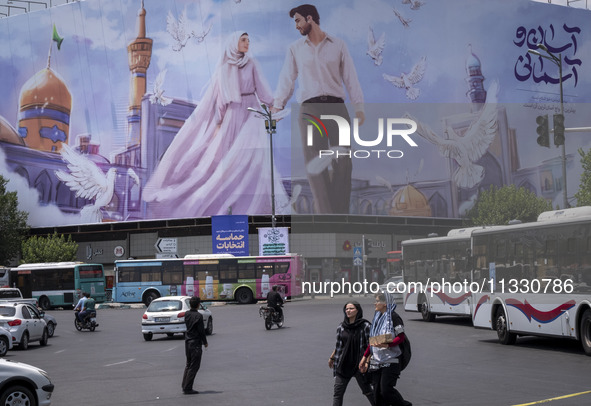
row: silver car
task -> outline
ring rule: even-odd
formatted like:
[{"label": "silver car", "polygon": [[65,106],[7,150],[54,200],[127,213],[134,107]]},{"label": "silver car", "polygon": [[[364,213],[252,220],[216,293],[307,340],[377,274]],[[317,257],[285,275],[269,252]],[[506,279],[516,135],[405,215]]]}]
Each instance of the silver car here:
[{"label": "silver car", "polygon": [[51,398],[54,387],[45,371],[30,365],[19,362],[0,359],[0,405],[28,405],[49,406],[51,403]]},{"label": "silver car", "polygon": [[[154,334],[167,334],[168,337],[172,337],[176,333],[186,333],[186,328],[184,316],[186,312],[190,310],[189,300],[191,296],[169,296],[167,297],[161,297],[153,300],[142,317],[142,329],[143,336],[146,341],[150,341]],[[206,334],[211,335],[213,331],[213,321],[211,312],[203,303],[198,311],[202,314],[205,328]]]},{"label": "silver car", "polygon": [[19,349],[24,350],[28,348],[30,342],[38,341],[43,346],[47,345],[49,335],[46,322],[41,316],[36,307],[29,304],[19,303],[14,303],[10,304],[0,304],[0,326],[6,329],[11,333],[13,344],[17,345]]},{"label": "silver car", "polygon": [[30,308],[34,311],[36,310],[37,314],[46,322],[48,333],[48,337],[53,337],[57,324],[57,320],[51,315],[42,310],[41,310],[37,307],[34,307]]}]

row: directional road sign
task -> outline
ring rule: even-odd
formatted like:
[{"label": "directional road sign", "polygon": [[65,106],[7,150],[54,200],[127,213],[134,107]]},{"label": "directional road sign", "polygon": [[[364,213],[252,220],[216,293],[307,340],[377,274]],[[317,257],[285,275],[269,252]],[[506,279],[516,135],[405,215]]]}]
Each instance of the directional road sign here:
[{"label": "directional road sign", "polygon": [[155,247],[159,253],[176,253],[177,251],[177,238],[158,238],[157,242],[156,242]]}]

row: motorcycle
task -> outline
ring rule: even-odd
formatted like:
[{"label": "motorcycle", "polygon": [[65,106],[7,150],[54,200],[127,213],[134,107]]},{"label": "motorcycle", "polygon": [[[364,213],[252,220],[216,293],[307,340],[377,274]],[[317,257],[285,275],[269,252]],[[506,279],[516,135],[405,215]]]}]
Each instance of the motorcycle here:
[{"label": "motorcycle", "polygon": [[276,311],[273,308],[265,306],[261,306],[259,310],[259,315],[264,318],[265,323],[265,327],[268,331],[272,328],[273,324],[276,324],[278,328],[282,328],[284,321],[284,315]]},{"label": "motorcycle", "polygon": [[99,325],[96,321],[96,311],[93,310],[86,314],[82,322],[79,321],[78,316],[79,311],[75,313],[75,326],[78,331],[82,331],[84,329],[91,330],[89,331],[94,331],[97,326]]}]

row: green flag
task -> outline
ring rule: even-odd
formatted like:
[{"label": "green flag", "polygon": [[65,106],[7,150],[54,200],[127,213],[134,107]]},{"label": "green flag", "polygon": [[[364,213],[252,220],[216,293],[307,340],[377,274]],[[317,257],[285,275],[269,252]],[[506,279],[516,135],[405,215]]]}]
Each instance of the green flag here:
[{"label": "green flag", "polygon": [[53,41],[57,42],[57,47],[59,51],[64,38],[60,37],[57,31],[55,24],[53,26]]}]

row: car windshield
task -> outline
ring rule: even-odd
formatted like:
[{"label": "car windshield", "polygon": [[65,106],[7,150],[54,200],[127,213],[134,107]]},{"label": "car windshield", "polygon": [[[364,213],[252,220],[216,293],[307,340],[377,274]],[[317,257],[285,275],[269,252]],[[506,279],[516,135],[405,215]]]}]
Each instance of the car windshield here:
[{"label": "car windshield", "polygon": [[177,311],[182,309],[182,302],[178,300],[164,300],[162,301],[153,301],[149,306],[147,310],[149,312],[154,312],[173,311]]},{"label": "car windshield", "polygon": [[21,296],[18,290],[10,289],[5,289],[0,291],[0,298],[4,299],[5,298],[21,298]]},{"label": "car windshield", "polygon": [[4,316],[11,317],[15,315],[16,313],[16,309],[13,307],[0,307],[0,316]]}]

